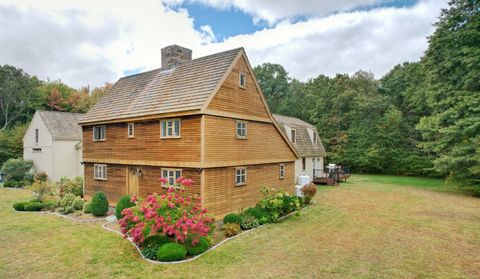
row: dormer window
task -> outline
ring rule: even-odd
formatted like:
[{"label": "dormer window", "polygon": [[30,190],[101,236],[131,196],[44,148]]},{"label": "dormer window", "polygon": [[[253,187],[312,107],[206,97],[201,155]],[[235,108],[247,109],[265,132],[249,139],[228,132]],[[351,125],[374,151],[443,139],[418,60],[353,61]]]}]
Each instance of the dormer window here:
[{"label": "dormer window", "polygon": [[317,132],[315,131],[313,131],[313,144],[317,144]]},{"label": "dormer window", "polygon": [[297,130],[293,129],[291,131],[291,141],[292,143],[296,143],[296,131]]},{"label": "dormer window", "polygon": [[240,72],[239,75],[239,87],[242,88],[246,88],[246,74],[242,72]]}]

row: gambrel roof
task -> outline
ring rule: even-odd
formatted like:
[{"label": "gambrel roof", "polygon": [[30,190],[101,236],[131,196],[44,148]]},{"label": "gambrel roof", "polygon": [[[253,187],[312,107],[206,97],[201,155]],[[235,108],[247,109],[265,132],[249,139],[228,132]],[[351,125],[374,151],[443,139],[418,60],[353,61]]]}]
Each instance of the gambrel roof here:
[{"label": "gambrel roof", "polygon": [[[274,114],[273,116],[280,125],[282,132],[288,137],[285,126],[287,126],[296,130],[296,141],[293,145],[298,153],[301,157],[320,156],[325,156],[325,149],[316,129],[316,127],[298,118]],[[310,129],[317,132],[317,144],[314,144],[307,130]]]},{"label": "gambrel roof", "polygon": [[217,86],[238,55],[243,52],[243,48],[235,49],[187,61],[172,69],[165,70],[161,68],[138,74],[121,78],[114,85],[86,115],[81,121],[81,124],[103,121],[162,114],[172,112],[195,110],[201,109]]},{"label": "gambrel roof", "polygon": [[53,111],[49,111],[37,110],[36,112],[40,117],[47,128],[49,132],[53,139],[60,140],[82,140],[82,130],[78,123],[82,118],[85,114],[80,113],[76,113]]}]

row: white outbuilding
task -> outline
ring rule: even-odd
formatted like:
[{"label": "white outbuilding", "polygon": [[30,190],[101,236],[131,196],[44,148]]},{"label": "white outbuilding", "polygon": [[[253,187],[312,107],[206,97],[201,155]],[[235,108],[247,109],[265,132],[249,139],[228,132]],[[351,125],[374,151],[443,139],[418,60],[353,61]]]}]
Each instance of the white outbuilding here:
[{"label": "white outbuilding", "polygon": [[292,143],[300,157],[300,158],[295,161],[295,170],[296,184],[306,184],[305,178],[308,176],[307,182],[311,182],[318,177],[323,177],[325,172],[324,165],[324,161],[326,154],[325,149],[315,126],[308,123],[298,118],[280,115],[274,115],[275,120],[277,121],[282,131]]},{"label": "white outbuilding", "polygon": [[37,171],[44,171],[48,176],[50,181],[57,181],[64,177],[72,178],[76,176],[83,176],[82,155],[82,131],[78,123],[84,114],[52,111],[47,111],[37,110],[29,126],[23,139],[24,155],[24,159],[33,161]]}]

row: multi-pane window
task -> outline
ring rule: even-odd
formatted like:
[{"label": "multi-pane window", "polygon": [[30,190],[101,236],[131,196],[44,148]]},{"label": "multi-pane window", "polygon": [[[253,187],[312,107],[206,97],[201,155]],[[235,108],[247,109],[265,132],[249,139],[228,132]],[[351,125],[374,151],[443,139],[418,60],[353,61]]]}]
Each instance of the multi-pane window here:
[{"label": "multi-pane window", "polygon": [[244,73],[240,73],[239,76],[239,86],[243,88],[247,87],[246,86],[246,74]]},{"label": "multi-pane window", "polygon": [[245,121],[236,121],[236,137],[242,139],[248,138],[247,137],[247,122]]},{"label": "multi-pane window", "polygon": [[182,177],[182,170],[180,169],[162,169],[162,178],[166,178],[168,182],[166,183],[168,184],[163,184],[164,187],[168,185],[172,186],[176,184],[176,180],[181,177]]},{"label": "multi-pane window", "polygon": [[106,165],[98,164],[94,164],[94,178],[98,180],[106,180],[107,178],[107,167]]},{"label": "multi-pane window", "polygon": [[285,164],[280,164],[279,177],[281,179],[285,178]]},{"label": "multi-pane window", "polygon": [[38,144],[39,142],[39,129],[35,129],[35,143]]},{"label": "multi-pane window", "polygon": [[102,125],[104,126],[94,126],[93,129],[93,140],[96,141],[104,141],[106,137],[106,126]]},{"label": "multi-pane window", "polygon": [[246,183],[246,168],[244,167],[240,167],[242,168],[235,168],[235,186],[239,186],[247,184]]},{"label": "multi-pane window", "polygon": [[296,131],[297,130],[293,129],[291,131],[291,141],[292,143],[296,143]]},{"label": "multi-pane window", "polygon": [[313,131],[313,144],[317,144],[317,132],[315,131]]},{"label": "multi-pane window", "polygon": [[134,123],[128,123],[128,132],[127,130],[128,136],[129,138],[133,138],[134,136]]},{"label": "multi-pane window", "polygon": [[180,137],[181,123],[180,119],[174,119],[170,120],[162,120],[161,123],[161,138],[178,138]]}]

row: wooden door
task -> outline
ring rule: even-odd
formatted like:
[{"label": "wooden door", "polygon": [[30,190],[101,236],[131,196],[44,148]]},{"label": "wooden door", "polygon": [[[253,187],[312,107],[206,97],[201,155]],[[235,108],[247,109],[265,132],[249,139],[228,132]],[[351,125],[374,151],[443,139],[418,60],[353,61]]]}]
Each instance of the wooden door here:
[{"label": "wooden door", "polygon": [[131,196],[138,196],[139,194],[139,174],[137,168],[138,167],[134,167],[130,166],[131,167],[127,167],[127,193]]}]

